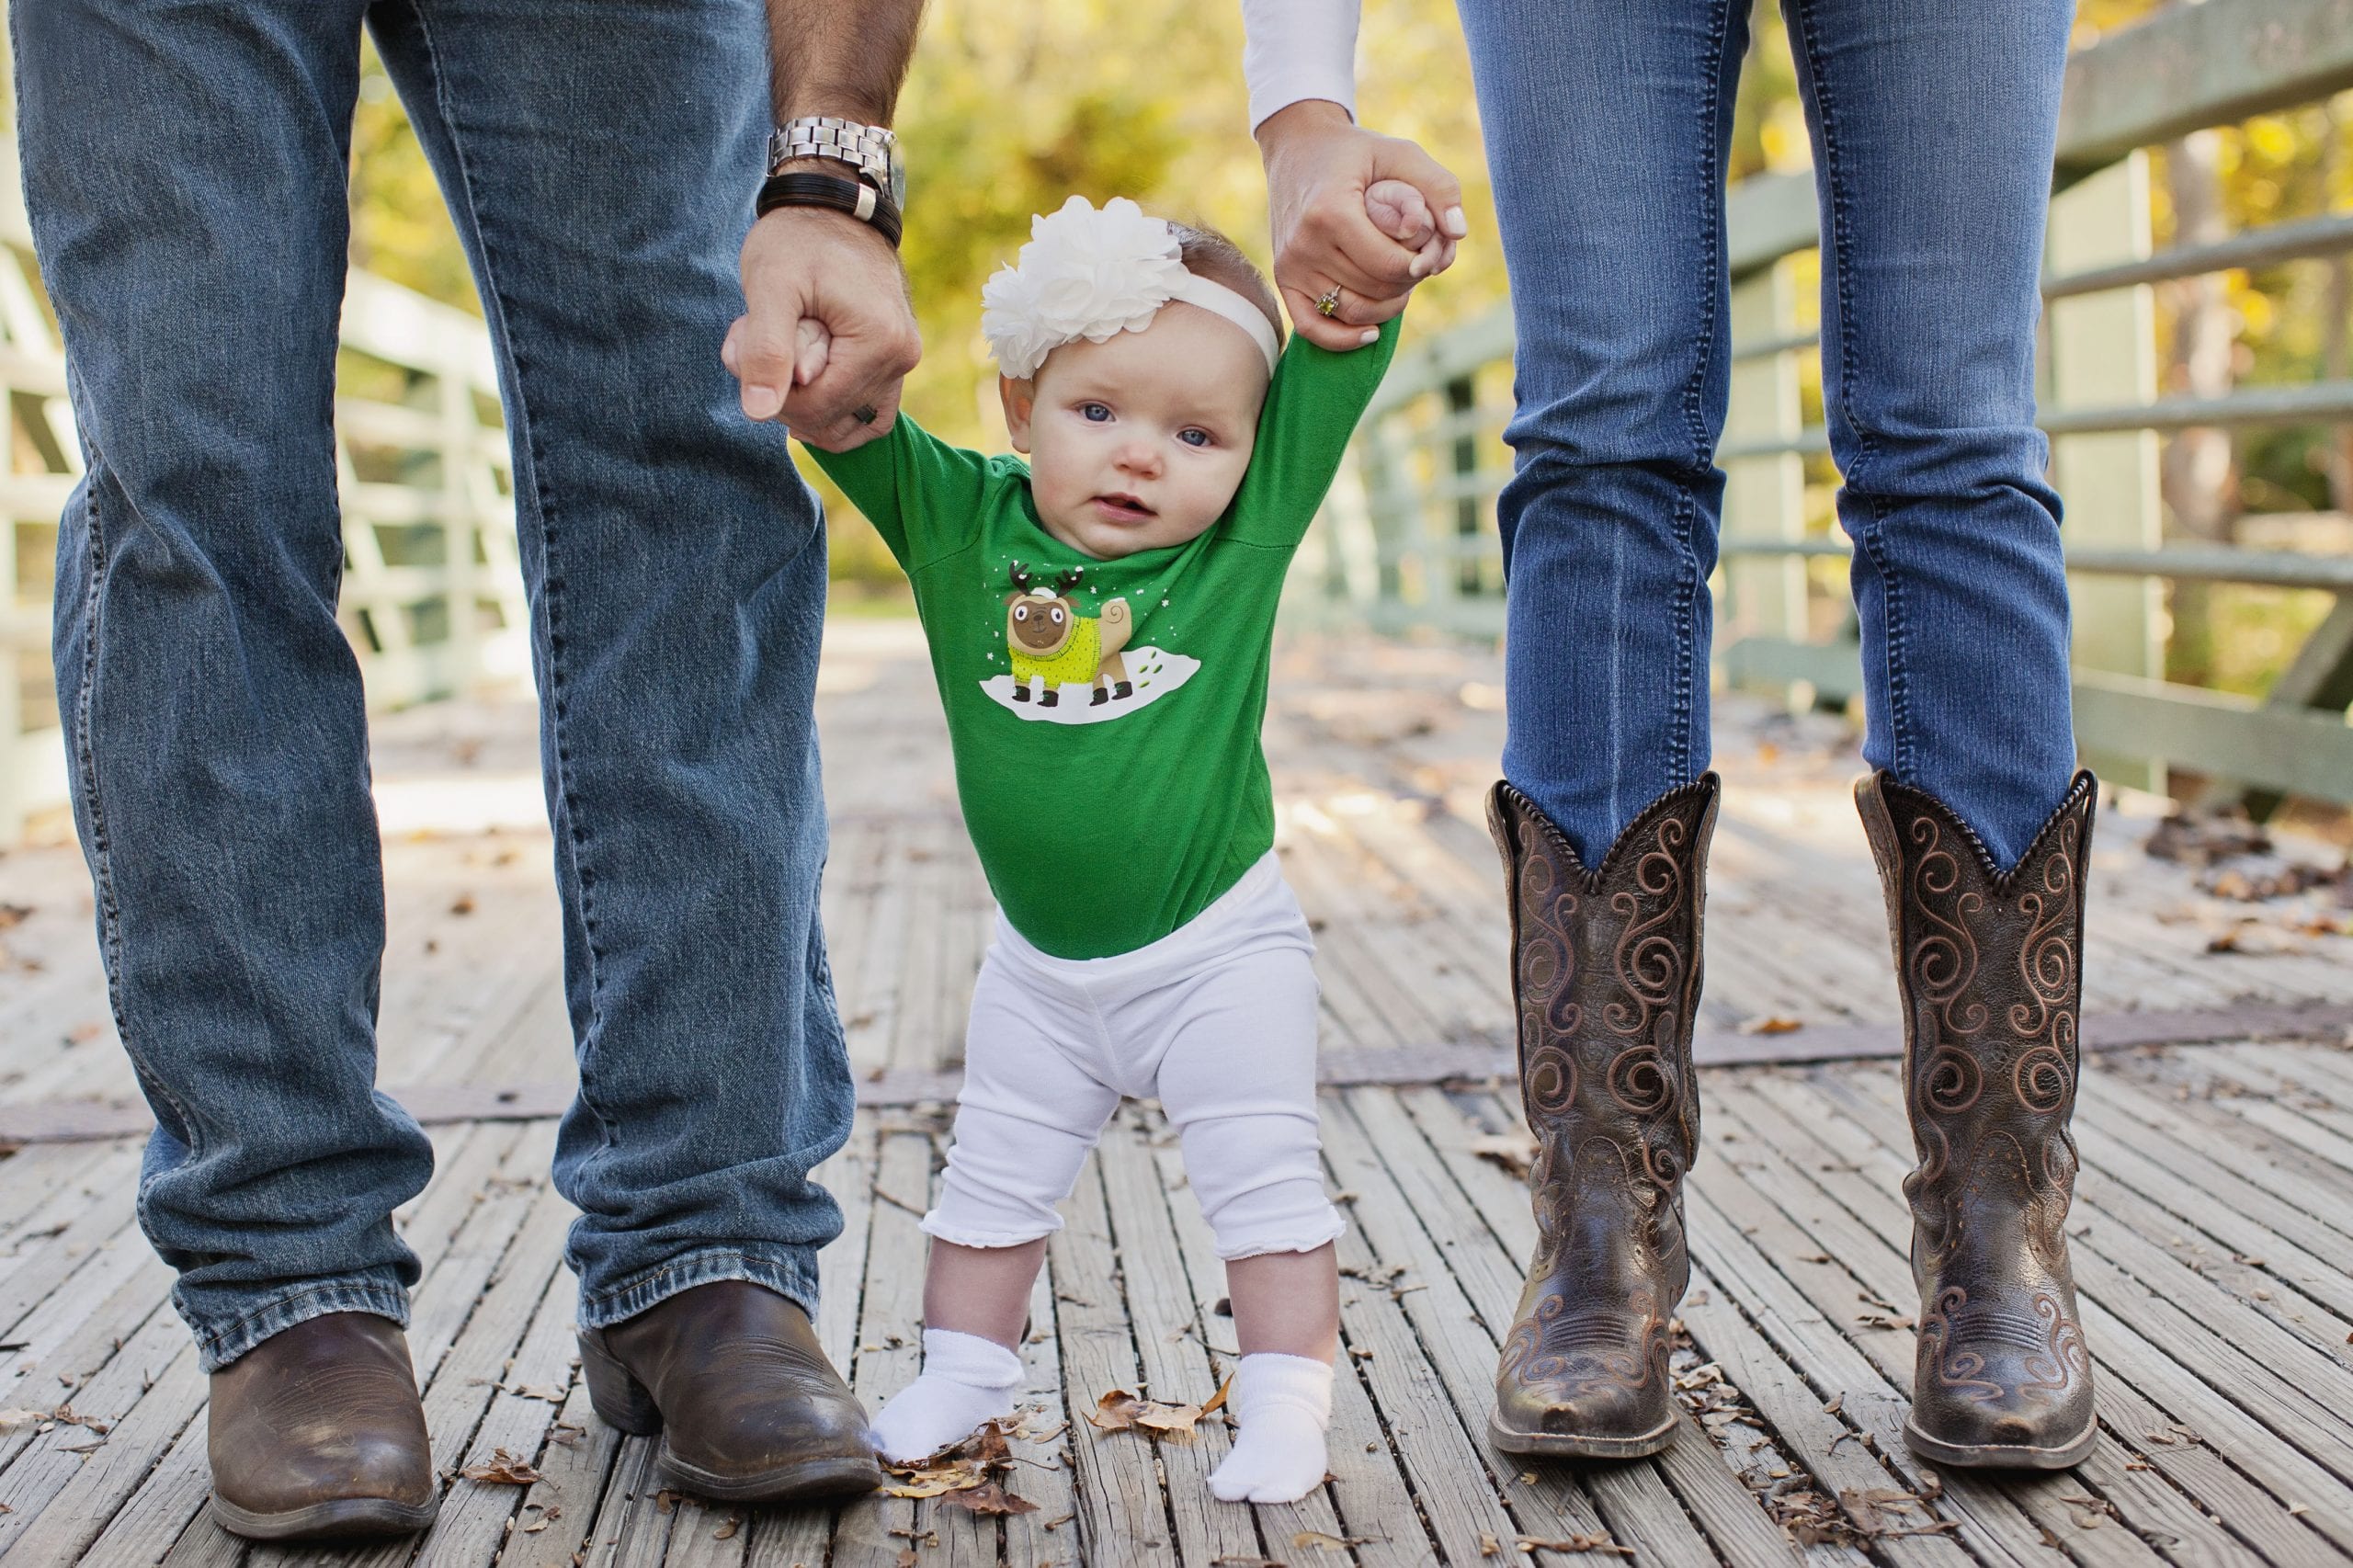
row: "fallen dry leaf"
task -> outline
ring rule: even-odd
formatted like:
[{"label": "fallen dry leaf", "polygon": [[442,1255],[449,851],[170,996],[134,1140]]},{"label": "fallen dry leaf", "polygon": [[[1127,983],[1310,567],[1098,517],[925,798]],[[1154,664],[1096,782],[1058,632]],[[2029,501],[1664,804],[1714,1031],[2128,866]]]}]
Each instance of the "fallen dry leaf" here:
[{"label": "fallen dry leaf", "polygon": [[949,1492],[941,1496],[942,1504],[966,1509],[983,1517],[1016,1515],[1035,1511],[1038,1506],[1035,1503],[1006,1493],[998,1482],[989,1481],[975,1486]]},{"label": "fallen dry leaf", "polygon": [[503,1447],[495,1448],[490,1461],[463,1468],[459,1472],[463,1478],[482,1483],[496,1484],[529,1485],[540,1482],[544,1477],[529,1460]]},{"label": "fallen dry leaf", "polygon": [[931,1497],[983,1484],[993,1465],[1002,1462],[1006,1455],[1005,1439],[992,1421],[974,1435],[922,1461],[910,1465],[890,1464],[884,1467],[902,1481],[882,1489],[887,1495],[903,1498]]},{"label": "fallen dry leaf", "polygon": [[1530,1172],[1539,1147],[1532,1135],[1519,1131],[1481,1135],[1472,1138],[1466,1145],[1467,1151],[1474,1156],[1491,1161],[1516,1176],[1526,1177]]},{"label": "fallen dry leaf", "polygon": [[1805,1028],[1802,1020],[1782,1016],[1769,1016],[1748,1020],[1740,1026],[1740,1032],[1745,1035],[1779,1035],[1797,1032]]},{"label": "fallen dry leaf", "polygon": [[1180,1441],[1191,1441],[1196,1423],[1204,1413],[1203,1407],[1193,1404],[1176,1404],[1145,1399],[1129,1391],[1116,1388],[1100,1397],[1096,1410],[1087,1414],[1088,1423],[1102,1431],[1114,1432],[1141,1429],[1152,1435],[1174,1437]]},{"label": "fallen dry leaf", "polygon": [[1292,1540],[1293,1548],[1300,1550],[1314,1550],[1325,1551],[1345,1551],[1358,1545],[1373,1544],[1379,1538],[1340,1537],[1312,1529],[1296,1532]]},{"label": "fallen dry leaf", "polygon": [[1517,1537],[1518,1547],[1523,1553],[1542,1551],[1570,1553],[1597,1552],[1630,1557],[1636,1555],[1631,1549],[1613,1542],[1606,1535],[1594,1533],[1574,1535],[1563,1539],[1552,1540],[1524,1536]]},{"label": "fallen dry leaf", "polygon": [[731,1515],[712,1531],[712,1540],[725,1540],[733,1539],[739,1531],[742,1520],[740,1516]]}]

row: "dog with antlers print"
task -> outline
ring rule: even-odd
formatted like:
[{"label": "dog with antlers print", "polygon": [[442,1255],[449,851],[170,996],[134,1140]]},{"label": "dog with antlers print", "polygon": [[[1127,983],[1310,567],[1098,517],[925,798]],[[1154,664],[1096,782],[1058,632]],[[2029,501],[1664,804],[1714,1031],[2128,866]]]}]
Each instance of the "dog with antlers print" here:
[{"label": "dog with antlers print", "polygon": [[1133,688],[1121,655],[1133,634],[1132,612],[1123,597],[1104,601],[1097,617],[1080,616],[1069,595],[1084,581],[1084,568],[1069,568],[1058,574],[1051,589],[1038,584],[1032,573],[1019,561],[1010,567],[1006,634],[1017,701],[1029,701],[1031,680],[1040,682],[1039,702],[1041,707],[1056,706],[1061,685],[1092,683],[1094,705],[1132,697]]}]

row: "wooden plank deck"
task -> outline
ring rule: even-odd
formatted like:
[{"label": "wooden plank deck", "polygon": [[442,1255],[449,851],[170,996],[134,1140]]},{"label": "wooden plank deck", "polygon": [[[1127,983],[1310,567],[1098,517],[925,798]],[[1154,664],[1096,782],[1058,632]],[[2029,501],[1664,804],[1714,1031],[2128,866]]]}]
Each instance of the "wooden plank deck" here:
[{"label": "wooden plank deck", "polygon": [[[1234,1355],[1220,1267],[1155,1109],[1125,1108],[1083,1177],[1035,1298],[1028,1427],[1006,1486],[1036,1509],[995,1518],[932,1500],[871,1499],[826,1512],[720,1509],[664,1491],[648,1448],[597,1423],[575,1377],[547,1105],[569,1067],[529,711],[517,706],[416,710],[383,725],[377,750],[391,905],[381,1081],[434,1101],[437,1176],[400,1221],[427,1266],[411,1335],[443,1468],[528,1464],[528,1484],[455,1479],[430,1536],[356,1554],[245,1547],[204,1517],[204,1381],[132,1215],[133,1139],[138,1104],[107,1017],[79,857],[62,846],[0,857],[0,1122],[20,1144],[0,1168],[0,1552],[21,1563],[657,1565],[1418,1564],[1625,1560],[1652,1564],[2353,1563],[2353,940],[2329,891],[2248,903],[2200,890],[2199,871],[2143,853],[2153,814],[2111,809],[2096,847],[2086,1012],[2081,1187],[2071,1230],[2100,1382],[2101,1447],[2074,1472],[2020,1480],[1931,1473],[1899,1439],[1912,1358],[1902,1108],[1890,1062],[1896,1012],[1876,890],[1845,787],[1857,767],[1844,725],[1726,700],[1718,725],[1727,793],[1713,869],[1703,1042],[1704,1073],[1704,1152],[1688,1193],[1696,1263],[1675,1365],[1689,1419],[1668,1454],[1626,1466],[1523,1466],[1489,1453],[1481,1437],[1495,1350],[1533,1234],[1522,1181],[1488,1152],[1518,1124],[1509,1083],[1487,1075],[1508,1037],[1497,880],[1479,813],[1501,734],[1496,660],[1452,646],[1335,641],[1286,647],[1269,730],[1286,860],[1323,944],[1326,1163],[1355,1221],[1342,1244],[1345,1348],[1328,1484],[1294,1508],[1217,1506],[1200,1484],[1228,1440],[1215,1416],[1187,1444],[1096,1431],[1083,1417],[1114,1386],[1203,1401]],[[941,1093],[992,906],[957,824],[938,710],[911,625],[844,619],[831,632],[820,698],[835,825],[824,907],[852,1054],[870,1103],[823,1177],[843,1200],[848,1231],[824,1256],[823,1340],[870,1403],[914,1375],[923,1208],[946,1140]]]}]

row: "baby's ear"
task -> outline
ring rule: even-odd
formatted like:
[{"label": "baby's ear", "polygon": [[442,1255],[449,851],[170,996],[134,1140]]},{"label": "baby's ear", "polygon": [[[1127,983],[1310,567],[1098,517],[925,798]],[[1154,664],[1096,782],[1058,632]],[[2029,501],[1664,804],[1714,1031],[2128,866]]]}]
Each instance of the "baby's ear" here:
[{"label": "baby's ear", "polygon": [[1000,396],[1010,442],[1016,451],[1026,456],[1030,452],[1030,428],[1034,414],[1035,392],[1033,380],[1011,378],[1001,374],[999,380]]}]

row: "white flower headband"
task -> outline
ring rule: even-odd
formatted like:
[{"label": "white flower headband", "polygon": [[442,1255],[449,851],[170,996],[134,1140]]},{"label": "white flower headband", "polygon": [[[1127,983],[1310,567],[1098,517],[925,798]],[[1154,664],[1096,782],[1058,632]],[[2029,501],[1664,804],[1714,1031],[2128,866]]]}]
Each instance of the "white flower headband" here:
[{"label": "white flower headband", "polygon": [[1031,377],[1052,349],[1082,338],[1100,344],[1122,331],[1143,331],[1162,305],[1173,300],[1193,304],[1232,322],[1250,335],[1272,371],[1280,350],[1276,333],[1261,310],[1235,290],[1188,270],[1181,260],[1179,241],[1168,222],[1146,216],[1131,199],[1113,198],[1100,210],[1075,194],[1056,213],[1033,216],[1031,240],[1021,248],[1017,264],[1001,268],[983,287],[982,328],[1005,375],[1017,379]]}]

